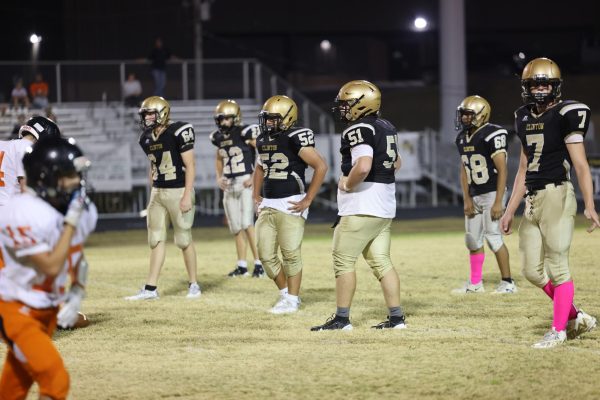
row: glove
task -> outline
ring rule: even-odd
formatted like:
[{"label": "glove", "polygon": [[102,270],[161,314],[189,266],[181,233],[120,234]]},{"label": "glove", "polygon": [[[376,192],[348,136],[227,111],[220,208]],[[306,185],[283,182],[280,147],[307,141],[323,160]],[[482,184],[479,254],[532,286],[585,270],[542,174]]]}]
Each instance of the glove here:
[{"label": "glove", "polygon": [[60,327],[65,328],[69,328],[73,327],[79,318],[79,313],[81,302],[83,298],[85,293],[83,288],[77,285],[73,285],[70,289],[66,299],[57,315],[57,322]]},{"label": "glove", "polygon": [[68,207],[67,212],[64,218],[64,222],[74,227],[77,227],[80,218],[83,212],[87,207],[89,200],[87,197],[85,188],[83,187],[73,193]]}]

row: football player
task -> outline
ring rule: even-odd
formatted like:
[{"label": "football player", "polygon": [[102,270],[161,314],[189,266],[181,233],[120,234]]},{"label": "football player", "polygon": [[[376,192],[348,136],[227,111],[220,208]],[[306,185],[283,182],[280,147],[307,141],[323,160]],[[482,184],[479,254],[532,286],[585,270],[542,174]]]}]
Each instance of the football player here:
[{"label": "football player", "polygon": [[[296,126],[298,118],[298,109],[296,104],[290,97],[278,95],[270,98],[265,102],[259,115],[260,134],[256,140],[256,149],[259,157],[254,176],[254,185],[253,194],[259,215],[256,224],[258,253],[267,274],[274,281],[280,292],[279,299],[270,311],[274,314],[294,313],[298,310],[300,303],[299,294],[302,276],[301,246],[308,210],[323,181],[328,168],[323,158],[315,148],[314,133],[309,129]],[[314,170],[312,181],[307,189],[305,181],[305,171],[308,165]],[[281,251],[282,261],[278,255],[278,247]]]},{"label": "football player", "polygon": [[400,292],[399,277],[391,262],[390,253],[391,238],[390,234],[391,224],[396,212],[395,183],[395,171],[400,168],[401,160],[398,151],[396,128],[388,121],[379,117],[381,102],[381,91],[371,82],[356,79],[342,86],[336,98],[336,111],[347,126],[342,133],[340,152],[342,157],[341,166],[342,174],[339,180],[337,198],[339,220],[335,228],[333,240],[333,267],[336,279],[336,313],[322,325],[312,327],[311,331],[332,330],[352,330],[349,317],[351,305],[356,286],[355,264],[361,253],[380,283],[389,312],[387,320],[375,325],[374,329],[405,329],[405,317],[400,304]]},{"label": "football player", "polygon": [[23,162],[28,190],[14,195],[6,203],[0,216],[0,242],[4,250],[6,266],[0,270],[0,331],[3,341],[9,346],[0,381],[0,399],[24,399],[34,381],[39,385],[40,399],[66,399],[69,387],[69,377],[60,354],[54,346],[51,337],[58,323],[66,327],[74,326],[79,317],[78,311],[85,292],[77,280],[73,280],[69,291],[65,293],[66,281],[73,262],[80,263],[79,255],[73,256],[71,250],[74,243],[82,243],[91,232],[95,223],[95,216],[85,211],[91,204],[85,193],[85,187],[81,175],[89,163],[83,156],[78,147],[59,137],[41,138],[24,157]]},{"label": "football player", "polygon": [[30,147],[41,138],[47,136],[60,136],[60,131],[57,125],[51,120],[47,118],[39,116],[31,117],[19,130],[19,139],[8,141],[0,141],[0,206],[6,203],[11,196],[21,191],[21,181],[24,176],[22,160],[27,148]]},{"label": "football player", "polygon": [[150,183],[152,187],[147,213],[148,242],[151,249],[150,268],[146,283],[137,295],[126,297],[127,300],[150,300],[159,298],[157,287],[158,278],[165,259],[165,244],[169,222],[174,226],[174,242],[181,249],[189,280],[187,299],[200,298],[201,291],[196,278],[197,271],[196,254],[191,232],[195,211],[195,195],[194,190],[195,168],[194,148],[195,135],[192,125],[185,122],[170,122],[170,105],[163,97],[153,96],[144,100],[139,111],[142,132],[138,141],[150,161]]},{"label": "football player", "polygon": [[217,130],[211,133],[210,140],[217,147],[216,160],[216,175],[217,183],[224,193],[223,204],[230,230],[235,238],[237,257],[238,261],[235,269],[227,275],[231,277],[248,275],[246,256],[246,239],[250,247],[255,260],[255,264],[252,277],[264,277],[264,271],[258,256],[255,242],[254,221],[254,205],[252,195],[252,176],[255,160],[255,141],[259,131],[258,124],[242,125],[242,117],[239,105],[234,100],[224,100],[217,105],[214,114]]},{"label": "football player", "polygon": [[453,290],[453,293],[463,294],[485,292],[482,280],[482,268],[485,256],[484,249],[484,238],[490,248],[495,255],[501,275],[501,280],[494,292],[498,294],[513,293],[518,289],[511,278],[508,249],[503,242],[498,220],[502,216],[506,200],[507,156],[507,131],[500,126],[489,123],[491,108],[488,102],[480,96],[468,96],[461,103],[457,109],[455,125],[459,132],[455,141],[461,160],[460,176],[464,202],[465,224],[465,242],[470,254],[470,279],[463,287]]},{"label": "football player", "polygon": [[515,112],[515,128],[522,145],[519,167],[510,199],[501,221],[501,227],[506,234],[511,233],[514,214],[524,195],[526,199],[524,214],[519,229],[519,245],[522,261],[523,274],[531,283],[540,288],[553,300],[553,320],[551,328],[540,341],[533,344],[533,348],[551,348],[593,329],[596,325],[596,319],[573,306],[574,288],[568,259],[577,206],[573,186],[570,180],[570,168],[574,167],[585,204],[584,215],[592,223],[587,232],[591,232],[600,225],[593,198],[592,181],[583,141],[589,125],[591,114],[588,105],[575,101],[561,101],[562,78],[558,65],[548,58],[537,58],[528,63],[523,70],[521,82],[523,100],[527,103]]}]

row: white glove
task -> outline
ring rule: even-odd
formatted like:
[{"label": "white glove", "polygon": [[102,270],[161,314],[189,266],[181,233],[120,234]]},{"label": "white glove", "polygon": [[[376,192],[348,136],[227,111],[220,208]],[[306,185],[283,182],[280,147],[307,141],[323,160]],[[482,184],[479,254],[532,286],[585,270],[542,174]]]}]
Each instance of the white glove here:
[{"label": "white glove", "polygon": [[81,302],[83,298],[85,293],[83,288],[77,285],[73,285],[70,289],[65,302],[62,306],[60,310],[57,315],[57,322],[60,327],[65,328],[69,328],[73,327],[79,318],[79,313]]},{"label": "white glove", "polygon": [[80,218],[83,212],[87,207],[88,200],[84,186],[82,188],[72,194],[71,200],[68,207],[67,212],[64,218],[64,222],[74,227],[77,227]]}]

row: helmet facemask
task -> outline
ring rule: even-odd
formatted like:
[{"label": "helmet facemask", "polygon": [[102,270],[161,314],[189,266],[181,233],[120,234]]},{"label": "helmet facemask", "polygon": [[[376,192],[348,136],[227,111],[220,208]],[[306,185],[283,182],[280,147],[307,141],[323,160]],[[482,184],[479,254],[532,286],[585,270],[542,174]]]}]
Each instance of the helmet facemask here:
[{"label": "helmet facemask", "polygon": [[[475,122],[476,118],[476,114],[474,110],[467,109],[461,108],[456,109],[455,128],[457,130],[468,130],[474,127],[476,127]],[[470,118],[467,118],[467,122],[464,121],[463,116],[470,116]]]},{"label": "helmet facemask", "polygon": [[258,116],[259,124],[262,133],[266,134],[273,138],[278,136],[282,132],[288,128],[282,125],[283,119],[280,114],[270,114],[266,111],[261,111]]},{"label": "helmet facemask", "polygon": [[335,100],[335,105],[332,109],[332,111],[336,117],[336,119],[343,121],[348,122],[353,120],[352,113],[351,111],[353,106],[355,106],[361,99],[341,100],[337,97]]},{"label": "helmet facemask", "polygon": [[[236,125],[235,123],[236,115],[231,115],[219,114],[214,116],[215,123],[217,127],[220,132],[226,135],[229,135],[231,131],[234,127]],[[230,119],[230,123],[231,124],[227,125],[224,124],[225,120],[227,120]]]},{"label": "helmet facemask", "polygon": [[[154,109],[142,109],[139,111],[140,121],[140,125],[143,130],[153,130],[159,126],[159,112]],[[154,115],[154,120],[147,120],[145,116]]]},{"label": "helmet facemask", "polygon": [[[531,79],[526,79],[521,81],[522,91],[522,98],[527,104],[532,102],[541,105],[546,105],[561,97],[561,79],[550,79],[546,76],[537,76]],[[551,91],[540,93],[532,93],[531,89],[540,85],[547,86],[551,86]]]}]

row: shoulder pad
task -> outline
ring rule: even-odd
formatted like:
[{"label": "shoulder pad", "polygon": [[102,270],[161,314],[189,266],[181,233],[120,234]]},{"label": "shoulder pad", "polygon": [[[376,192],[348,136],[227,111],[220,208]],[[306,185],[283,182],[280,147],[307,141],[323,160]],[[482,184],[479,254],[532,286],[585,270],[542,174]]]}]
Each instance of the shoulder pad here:
[{"label": "shoulder pad", "polygon": [[530,111],[527,104],[523,105],[516,110],[515,109],[514,115],[516,116],[521,113],[529,113]]},{"label": "shoulder pad", "polygon": [[564,115],[570,111],[575,110],[585,110],[590,111],[590,109],[586,104],[574,101],[563,101],[560,106],[559,113],[564,116]]},{"label": "shoulder pad", "polygon": [[244,133],[250,130],[258,128],[258,124],[250,124],[241,127],[242,129],[242,133]]},{"label": "shoulder pad", "polygon": [[348,132],[353,131],[358,129],[371,131],[373,136],[374,136],[376,132],[374,126],[370,124],[364,123],[358,123],[352,125],[347,128],[342,132],[342,136],[345,136]]},{"label": "shoulder pad", "polygon": [[484,142],[488,142],[495,137],[502,134],[507,135],[508,135],[508,133],[506,129],[500,126],[496,125],[490,125],[489,129],[485,132],[485,137]]},{"label": "shoulder pad", "polygon": [[176,137],[182,132],[188,129],[191,129],[193,132],[193,127],[191,124],[182,122],[176,123],[181,125],[178,126],[173,128],[175,129],[174,134]]},{"label": "shoulder pad", "polygon": [[304,132],[308,132],[313,133],[311,129],[305,128],[297,127],[287,134],[287,136],[291,138],[292,137],[296,136],[296,135]]}]

